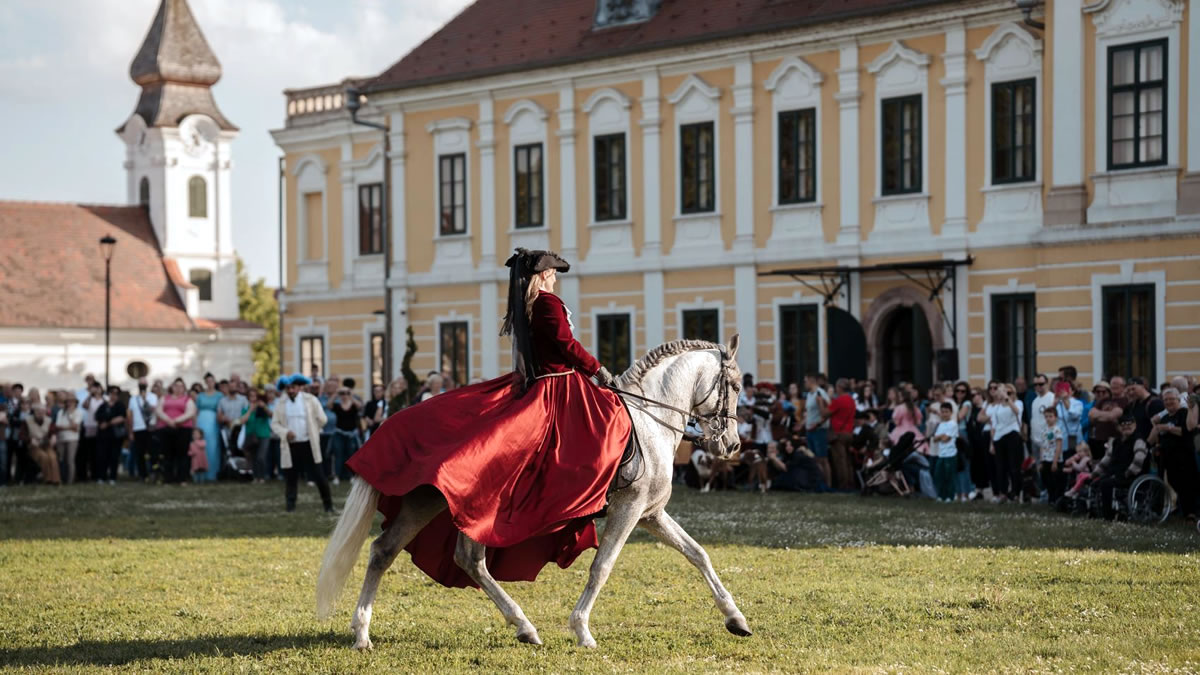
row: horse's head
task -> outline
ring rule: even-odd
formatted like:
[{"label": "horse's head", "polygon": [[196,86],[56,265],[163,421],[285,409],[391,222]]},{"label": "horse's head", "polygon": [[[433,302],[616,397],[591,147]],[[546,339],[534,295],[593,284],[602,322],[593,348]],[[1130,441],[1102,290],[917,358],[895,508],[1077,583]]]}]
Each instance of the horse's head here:
[{"label": "horse's head", "polygon": [[701,444],[706,451],[723,458],[736,454],[741,449],[736,412],[742,377],[735,358],[739,343],[739,335],[735,334],[727,345],[718,345],[719,365],[698,382],[698,399],[693,402],[693,408],[704,434]]}]

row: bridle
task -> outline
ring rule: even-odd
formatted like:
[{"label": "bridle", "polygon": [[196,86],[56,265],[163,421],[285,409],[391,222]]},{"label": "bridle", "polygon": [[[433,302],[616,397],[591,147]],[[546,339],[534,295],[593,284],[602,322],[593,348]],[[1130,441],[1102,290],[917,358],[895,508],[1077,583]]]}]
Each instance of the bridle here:
[{"label": "bridle", "polygon": [[702,435],[698,438],[684,427],[677,426],[662,419],[639,406],[639,409],[656,422],[684,436],[693,438],[695,442],[706,447],[713,447],[717,439],[727,432],[729,421],[737,424],[739,420],[731,411],[730,402],[730,381],[726,364],[730,358],[723,346],[720,350],[721,357],[720,372],[700,401],[706,401],[720,387],[720,406],[716,411],[708,413],[698,413],[694,410],[688,411],[669,404],[612,386],[607,387],[618,394],[651,404],[682,415],[686,426],[687,420],[694,418],[701,422]]}]

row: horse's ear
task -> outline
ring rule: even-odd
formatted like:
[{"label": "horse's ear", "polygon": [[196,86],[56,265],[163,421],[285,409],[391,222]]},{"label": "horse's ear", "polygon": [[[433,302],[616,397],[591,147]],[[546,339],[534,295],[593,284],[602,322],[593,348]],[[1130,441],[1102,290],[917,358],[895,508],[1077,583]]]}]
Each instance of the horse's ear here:
[{"label": "horse's ear", "polygon": [[734,334],[731,338],[728,346],[729,356],[730,359],[734,359],[736,356],[739,344],[740,338],[740,334]]}]

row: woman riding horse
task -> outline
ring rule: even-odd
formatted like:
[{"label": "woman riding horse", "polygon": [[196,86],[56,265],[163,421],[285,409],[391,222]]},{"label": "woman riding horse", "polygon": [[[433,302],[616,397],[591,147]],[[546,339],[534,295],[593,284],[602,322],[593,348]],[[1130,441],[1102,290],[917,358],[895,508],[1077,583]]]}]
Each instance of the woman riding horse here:
[{"label": "woman riding horse", "polygon": [[377,504],[388,528],[410,491],[430,485],[443,495],[448,506],[405,547],[418,567],[444,586],[476,586],[480,584],[454,561],[458,531],[489,549],[487,567],[496,580],[533,580],[544,565],[552,561],[565,568],[583,551],[599,544],[592,518],[605,507],[605,495],[630,435],[631,421],[616,393],[592,383],[591,378],[607,385],[613,377],[573,338],[569,310],[553,292],[557,273],[569,271],[569,264],[553,252],[520,249],[505,263],[510,269],[508,306],[501,334],[512,335],[514,373],[448,392],[392,415],[347,464],[359,476],[382,494]]}]

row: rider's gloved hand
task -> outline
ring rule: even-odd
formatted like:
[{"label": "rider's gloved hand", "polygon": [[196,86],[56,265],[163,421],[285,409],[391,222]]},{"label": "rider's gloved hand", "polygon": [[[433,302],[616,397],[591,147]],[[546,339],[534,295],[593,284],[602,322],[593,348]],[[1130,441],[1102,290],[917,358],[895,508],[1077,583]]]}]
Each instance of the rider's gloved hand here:
[{"label": "rider's gloved hand", "polygon": [[610,372],[603,365],[595,375],[596,382],[602,386],[613,386],[614,379]]}]

